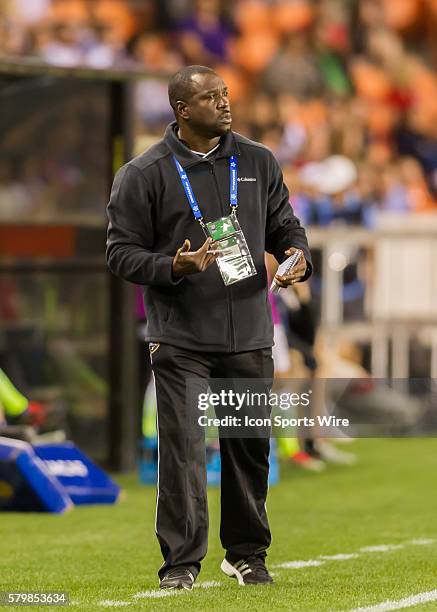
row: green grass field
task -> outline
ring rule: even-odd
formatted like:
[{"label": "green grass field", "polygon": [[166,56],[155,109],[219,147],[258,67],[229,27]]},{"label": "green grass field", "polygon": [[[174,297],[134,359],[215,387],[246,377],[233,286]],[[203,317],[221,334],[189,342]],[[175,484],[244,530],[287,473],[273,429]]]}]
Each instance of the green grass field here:
[{"label": "green grass field", "polygon": [[[218,538],[219,492],[214,488],[210,490],[209,500],[211,524],[209,549],[198,582],[215,581],[211,586],[160,598],[156,597],[157,583],[156,571],[162,561],[154,533],[155,489],[137,485],[136,475],[117,478],[125,490],[125,498],[118,506],[78,508],[64,516],[3,514],[0,518],[0,591],[67,590],[76,610],[102,610],[104,602],[131,610],[230,610],[347,611],[391,600],[395,601],[437,589],[437,456],[435,440],[423,440],[361,440],[347,448],[357,453],[360,462],[354,467],[331,467],[322,474],[304,473],[289,465],[281,465],[281,483],[270,489],[268,507],[273,539],[268,558],[268,565],[275,575],[275,585],[260,587],[240,587],[221,573],[219,567],[223,555]],[[274,567],[283,562],[317,560],[321,564],[287,569]],[[361,547],[403,544],[398,548],[360,552]],[[415,606],[414,610],[437,610],[436,600]],[[322,560],[321,555],[354,555],[350,557]],[[436,541],[410,543],[420,538]]]}]

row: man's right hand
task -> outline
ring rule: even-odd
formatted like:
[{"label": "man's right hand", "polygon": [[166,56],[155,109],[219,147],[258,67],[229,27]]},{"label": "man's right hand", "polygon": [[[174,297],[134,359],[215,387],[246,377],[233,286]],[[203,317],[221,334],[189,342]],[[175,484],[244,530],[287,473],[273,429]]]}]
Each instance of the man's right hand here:
[{"label": "man's right hand", "polygon": [[214,254],[208,253],[212,242],[212,238],[207,238],[203,245],[196,251],[190,253],[190,242],[187,238],[180,249],[179,248],[173,260],[173,272],[174,276],[179,277],[204,271],[215,261],[218,255]]}]

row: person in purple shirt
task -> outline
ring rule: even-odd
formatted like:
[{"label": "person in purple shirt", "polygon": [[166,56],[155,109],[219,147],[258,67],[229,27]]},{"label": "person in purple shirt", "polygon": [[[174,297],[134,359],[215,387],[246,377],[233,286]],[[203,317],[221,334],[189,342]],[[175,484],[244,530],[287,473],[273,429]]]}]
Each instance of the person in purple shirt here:
[{"label": "person in purple shirt", "polygon": [[194,63],[206,63],[214,65],[227,59],[227,48],[228,42],[234,31],[231,21],[224,15],[218,0],[196,0],[193,12],[176,26],[179,33],[179,43],[187,61]]}]

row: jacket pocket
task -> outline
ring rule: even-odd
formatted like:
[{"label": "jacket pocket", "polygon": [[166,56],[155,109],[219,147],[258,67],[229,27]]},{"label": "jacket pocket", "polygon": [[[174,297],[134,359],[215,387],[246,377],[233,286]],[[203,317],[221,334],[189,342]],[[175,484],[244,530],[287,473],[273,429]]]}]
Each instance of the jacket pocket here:
[{"label": "jacket pocket", "polygon": [[167,322],[165,334],[182,340],[186,343],[201,347],[212,345],[226,348],[229,342],[229,322],[227,302],[222,300],[218,301],[203,301],[199,295],[187,296],[178,296],[175,300],[172,311]]},{"label": "jacket pocket", "polygon": [[163,335],[169,323],[174,316],[174,297],[169,295],[161,295],[156,292],[147,291],[145,295],[145,305],[148,328],[148,333],[153,336],[159,336]]}]

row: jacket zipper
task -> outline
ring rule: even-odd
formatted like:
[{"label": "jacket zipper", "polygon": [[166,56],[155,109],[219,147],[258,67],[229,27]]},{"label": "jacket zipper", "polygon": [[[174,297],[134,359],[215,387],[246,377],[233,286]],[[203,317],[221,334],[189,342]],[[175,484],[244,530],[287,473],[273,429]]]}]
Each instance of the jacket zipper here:
[{"label": "jacket zipper", "polygon": [[[232,303],[232,290],[231,286],[226,286],[227,294],[227,300],[229,321],[230,343],[230,351],[235,353],[235,336],[233,320]],[[223,216],[226,216],[226,213],[223,201],[222,200],[220,191],[215,171],[214,161],[211,161],[211,174],[213,175],[215,188],[219,200],[222,213]]]}]

